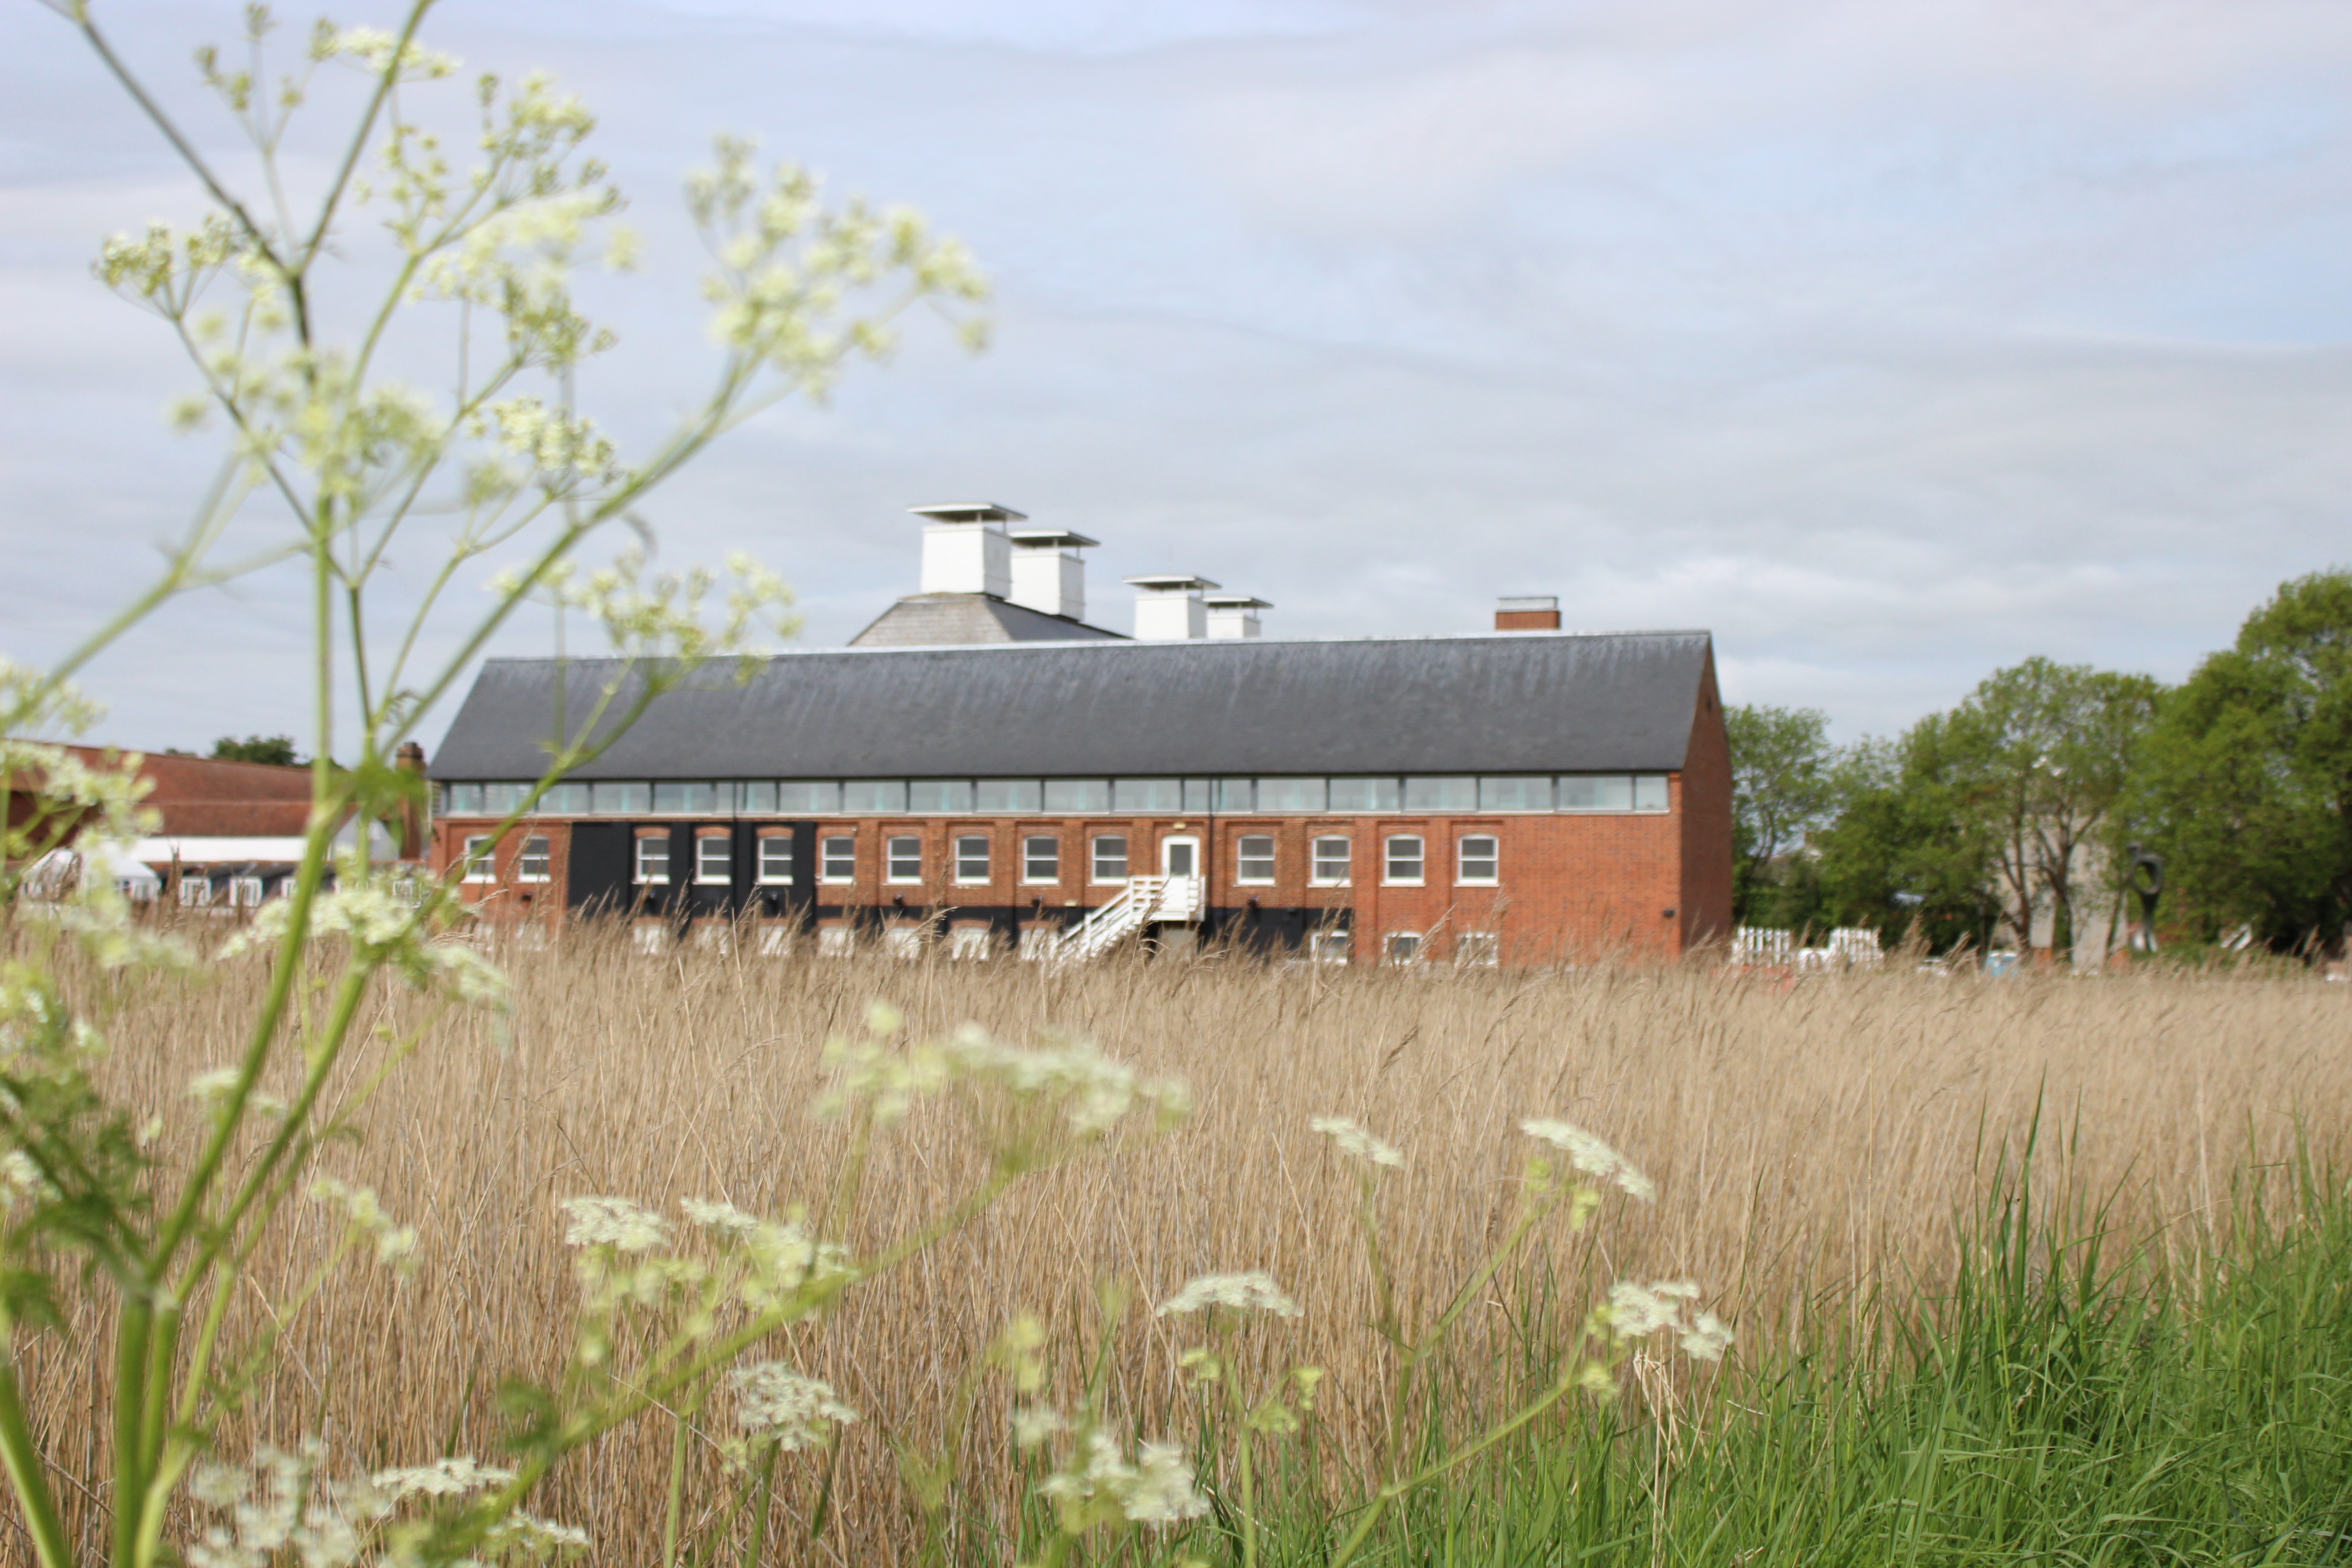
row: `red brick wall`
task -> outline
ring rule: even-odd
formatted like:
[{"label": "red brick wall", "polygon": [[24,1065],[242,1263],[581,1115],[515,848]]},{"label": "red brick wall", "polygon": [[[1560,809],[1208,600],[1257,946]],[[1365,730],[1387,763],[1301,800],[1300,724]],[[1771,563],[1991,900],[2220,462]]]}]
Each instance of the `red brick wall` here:
[{"label": "red brick wall", "polygon": [[1685,767],[1676,789],[1683,832],[1680,941],[1685,949],[1706,942],[1728,940],[1733,925],[1733,864],[1732,782],[1726,727],[1710,651],[1704,669]]},{"label": "red brick wall", "polygon": [[[1106,832],[1127,836],[1129,875],[1157,873],[1160,839],[1179,833],[1201,838],[1213,906],[1236,910],[1255,897],[1265,909],[1349,911],[1358,961],[1376,961],[1385,934],[1406,931],[1427,936],[1427,957],[1448,959],[1462,931],[1493,931],[1504,963],[1537,964],[1617,956],[1662,959],[1680,952],[1687,925],[1672,915],[1685,883],[1680,852],[1687,834],[1679,782],[1671,794],[1676,809],[1660,814],[1500,814],[1416,816],[822,818],[816,827],[818,871],[824,837],[848,834],[856,840],[855,883],[817,885],[818,904],[934,912],[957,907],[1055,910],[1096,907],[1120,894],[1125,884],[1090,882],[1090,839]],[[568,825],[553,819],[509,833],[494,852],[492,882],[463,884],[462,897],[517,913],[562,909]],[[1499,840],[1499,879],[1496,886],[1455,886],[1456,843],[1467,834],[1490,834]],[[1425,872],[1420,887],[1382,885],[1385,839],[1402,833],[1423,838]],[[1349,886],[1310,886],[1311,839],[1327,835],[1347,836],[1352,847]],[[1259,833],[1276,839],[1276,880],[1270,885],[1236,885],[1237,840]],[[1060,841],[1060,876],[1048,886],[1021,880],[1021,839],[1034,834],[1054,834]],[[513,859],[527,831],[550,837],[556,880],[535,886],[514,881]],[[990,838],[991,878],[984,886],[953,881],[952,840],[971,833]],[[911,886],[885,880],[885,840],[909,834],[922,840],[923,880]],[[493,824],[444,818],[435,825],[436,866],[453,865],[467,837]],[[763,824],[747,817],[739,826],[749,833]]]}]

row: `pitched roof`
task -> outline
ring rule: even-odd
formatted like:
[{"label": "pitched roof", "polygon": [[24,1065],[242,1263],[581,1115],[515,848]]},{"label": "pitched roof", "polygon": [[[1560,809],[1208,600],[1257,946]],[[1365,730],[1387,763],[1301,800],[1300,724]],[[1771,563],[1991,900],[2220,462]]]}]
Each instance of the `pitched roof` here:
[{"label": "pitched roof", "polygon": [[[716,666],[653,702],[636,726],[575,777],[611,779],[1108,776],[1665,771],[1681,767],[1711,652],[1706,632],[1601,635],[1540,633],[1325,641],[1216,640],[863,649],[772,655],[743,683]],[[543,767],[555,690],[553,660],[487,660],[434,760],[433,775],[447,779],[526,779]],[[564,685],[576,714],[614,670],[606,661],[572,660]]]},{"label": "pitched roof", "polygon": [[850,640],[850,647],[936,647],[952,645],[1082,640],[1125,640],[1120,634],[1080,621],[1045,613],[982,593],[911,595],[899,600]]}]

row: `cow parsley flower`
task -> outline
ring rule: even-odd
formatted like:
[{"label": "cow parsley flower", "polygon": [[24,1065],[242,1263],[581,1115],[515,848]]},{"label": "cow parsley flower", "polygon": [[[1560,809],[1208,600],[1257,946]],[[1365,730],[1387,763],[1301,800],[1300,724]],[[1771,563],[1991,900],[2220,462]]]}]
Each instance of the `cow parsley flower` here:
[{"label": "cow parsley flower", "polygon": [[1156,1315],[1187,1314],[1219,1307],[1243,1310],[1261,1310],[1283,1317],[1301,1317],[1302,1310],[1293,1299],[1280,1289],[1269,1274],[1260,1269],[1242,1273],[1203,1275],[1188,1281],[1176,1295],[1158,1306]]},{"label": "cow parsley flower", "polygon": [[688,1198],[681,1201],[681,1209],[690,1222],[700,1228],[725,1236],[737,1237],[749,1235],[758,1230],[762,1221],[725,1201],[710,1201]]},{"label": "cow parsley flower", "polygon": [[1048,1406],[1036,1405],[1019,1408],[1013,1412],[1011,1421],[1013,1439],[1017,1448],[1025,1451],[1035,1448],[1069,1429],[1070,1423],[1063,1414]]},{"label": "cow parsley flower", "polygon": [[831,1436],[824,1423],[845,1425],[858,1421],[858,1413],[837,1397],[834,1388],[821,1381],[805,1377],[782,1362],[768,1361],[733,1369],[730,1373],[738,1399],[737,1424],[746,1431],[762,1436],[786,1453],[825,1445]]},{"label": "cow parsley flower", "polygon": [[1130,1522],[1164,1526],[1200,1517],[1208,1511],[1208,1500],[1199,1493],[1181,1447],[1147,1442],[1139,1446],[1137,1464],[1127,1463],[1115,1438],[1100,1428],[1088,1432],[1072,1464],[1047,1478],[1037,1489],[1062,1509],[1066,1527],[1080,1527],[1108,1518],[1122,1518]]},{"label": "cow parsley flower", "polygon": [[569,1217],[564,1244],[574,1247],[608,1247],[621,1252],[635,1253],[647,1251],[667,1243],[667,1225],[658,1216],[627,1200],[614,1197],[589,1196],[563,1200],[559,1205]]},{"label": "cow parsley flower", "polygon": [[1522,1132],[1564,1152],[1576,1170],[1614,1185],[1628,1195],[1646,1203],[1655,1201],[1656,1185],[1619,1152],[1595,1135],[1562,1120],[1526,1119],[1519,1123]]},{"label": "cow parsley flower", "polygon": [[389,1468],[374,1472],[370,1479],[373,1486],[394,1500],[417,1496],[437,1498],[463,1496],[513,1481],[514,1471],[479,1464],[470,1457],[449,1457],[424,1466]]},{"label": "cow parsley flower", "polygon": [[399,1226],[383,1211],[373,1189],[349,1184],[331,1177],[322,1177],[314,1182],[310,1192],[316,1201],[342,1210],[352,1226],[373,1240],[376,1261],[404,1275],[413,1268],[419,1238],[414,1227]]},{"label": "cow parsley flower", "polygon": [[1346,1118],[1318,1116],[1309,1121],[1310,1131],[1329,1138],[1342,1153],[1377,1167],[1400,1169],[1404,1163],[1402,1152],[1371,1133],[1359,1123]]},{"label": "cow parsley flower", "polygon": [[1645,1285],[1636,1281],[1620,1281],[1611,1288],[1606,1307],[1602,1309],[1612,1337],[1621,1342],[1649,1337],[1660,1332],[1675,1333],[1685,1352],[1696,1360],[1718,1361],[1734,1336],[1727,1325],[1709,1311],[1686,1319],[1685,1313],[1699,1294],[1698,1287],[1691,1281],[1660,1280]]},{"label": "cow parsley flower", "polygon": [[1734,1337],[1728,1326],[1712,1313],[1702,1312],[1697,1314],[1690,1330],[1683,1334],[1680,1344],[1685,1352],[1696,1361],[1718,1362]]}]

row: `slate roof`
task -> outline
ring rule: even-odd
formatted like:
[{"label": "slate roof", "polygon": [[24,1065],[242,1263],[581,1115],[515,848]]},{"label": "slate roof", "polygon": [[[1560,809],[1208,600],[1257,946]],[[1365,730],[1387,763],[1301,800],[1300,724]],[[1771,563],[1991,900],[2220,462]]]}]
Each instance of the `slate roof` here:
[{"label": "slate roof", "polygon": [[[1318,641],[1215,640],[862,649],[779,654],[763,661],[745,686],[715,667],[655,701],[632,731],[574,777],[610,779],[1123,776],[1669,771],[1681,767],[1710,658],[1710,635],[1696,631],[1601,635],[1541,633]],[[552,660],[488,659],[432,762],[436,778],[528,779],[541,770],[554,703]],[[575,713],[613,673],[603,660],[571,660],[564,683]]]},{"label": "slate roof", "polygon": [[1126,640],[1120,634],[1077,620],[1048,614],[982,593],[912,595],[899,600],[850,640],[850,647],[936,647],[951,645],[1081,640]]}]

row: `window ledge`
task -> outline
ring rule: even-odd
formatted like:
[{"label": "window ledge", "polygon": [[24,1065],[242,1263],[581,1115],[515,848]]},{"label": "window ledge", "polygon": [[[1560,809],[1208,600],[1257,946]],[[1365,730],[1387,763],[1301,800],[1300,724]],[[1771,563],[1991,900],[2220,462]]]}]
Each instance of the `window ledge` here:
[{"label": "window ledge", "polygon": [[1385,879],[1381,885],[1386,887],[1408,887],[1418,888],[1427,886],[1424,879]]},{"label": "window ledge", "polygon": [[1343,889],[1352,886],[1351,879],[1330,879],[1311,878],[1307,885],[1311,888],[1323,889]]},{"label": "window ledge", "polygon": [[1499,887],[1499,878],[1479,879],[1465,878],[1457,879],[1454,885],[1458,887]]}]

